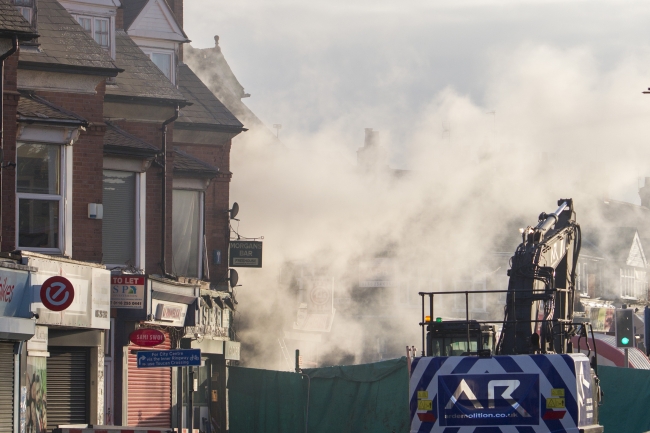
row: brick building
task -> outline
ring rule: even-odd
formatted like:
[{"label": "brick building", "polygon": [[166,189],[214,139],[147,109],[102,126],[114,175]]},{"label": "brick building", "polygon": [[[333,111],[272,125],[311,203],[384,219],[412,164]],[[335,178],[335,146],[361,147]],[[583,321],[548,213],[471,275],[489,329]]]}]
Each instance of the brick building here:
[{"label": "brick building", "polygon": [[[189,41],[182,28],[182,0],[0,0],[0,52],[10,51],[13,39],[21,39],[20,46],[3,61],[3,143],[0,281],[3,292],[8,280],[20,298],[0,297],[0,317],[0,372],[10,367],[18,373],[10,388],[0,383],[0,401],[12,402],[0,409],[0,432],[23,430],[16,420],[26,418],[25,431],[40,432],[62,424],[112,424],[116,425],[196,428],[206,431],[226,431],[225,382],[227,363],[238,358],[239,348],[231,328],[233,305],[228,284],[229,198],[231,139],[246,129],[182,60],[183,45]],[[201,366],[147,369],[137,367],[136,352],[143,349],[133,337],[140,329],[155,330],[163,341],[152,349],[201,348]],[[199,391],[192,394],[194,404],[188,408],[189,387],[195,377],[199,379]],[[26,406],[17,407],[17,389],[29,389]],[[51,291],[55,280],[63,283],[61,291]],[[58,308],[70,295],[66,308]]]}]

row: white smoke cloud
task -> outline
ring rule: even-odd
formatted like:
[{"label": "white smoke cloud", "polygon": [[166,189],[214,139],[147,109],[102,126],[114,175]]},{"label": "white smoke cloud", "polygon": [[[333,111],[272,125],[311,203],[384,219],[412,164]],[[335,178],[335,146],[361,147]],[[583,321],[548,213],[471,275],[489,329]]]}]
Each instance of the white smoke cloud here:
[{"label": "white smoke cloud", "polygon": [[[393,2],[354,3],[334,2],[332,7],[299,5],[289,0],[272,6],[277,9],[272,16],[262,13],[271,6],[250,1],[222,7],[221,23],[238,18],[243,8],[255,5],[263,10],[247,10],[251,32],[238,42],[223,36],[229,25],[214,31],[222,35],[222,48],[241,81],[254,95],[249,104],[267,123],[282,122],[281,138],[287,149],[270,146],[250,131],[236,138],[233,145],[231,199],[241,205],[239,232],[248,237],[264,235],[264,269],[240,270],[238,324],[246,365],[286,369],[278,340],[296,319],[297,293],[287,277],[287,263],[301,263],[316,274],[334,278],[337,299],[351,298],[356,309],[338,308],[332,332],[315,348],[305,343],[301,346],[311,358],[318,351],[320,363],[376,360],[382,344],[393,347],[420,346],[418,304],[409,304],[418,290],[453,289],[452,280],[491,273],[506,275],[489,260],[495,251],[515,251],[518,227],[535,223],[540,212],[554,210],[557,198],[574,197],[579,222],[584,226],[596,222],[588,217],[595,197],[609,196],[637,203],[637,178],[649,175],[650,97],[640,94],[648,85],[649,49],[625,45],[648,7],[635,5],[624,11],[608,1],[584,10],[585,2],[529,2],[522,12],[514,2],[471,2],[446,9],[415,1],[399,12]],[[358,288],[358,261],[388,253],[398,262],[399,289],[373,296]],[[363,127],[378,129],[391,157],[391,166],[410,170],[398,179],[388,171],[360,172],[355,151],[363,145]],[[622,40],[612,41],[610,30],[603,30],[594,41],[586,41],[599,24],[628,17],[628,30],[616,25]],[[461,315],[452,309],[453,302],[437,302],[436,314],[447,317]],[[301,20],[316,10],[321,14],[321,21]],[[250,68],[252,55],[269,68]],[[562,28],[547,30],[552,16]],[[245,43],[253,50],[227,49]],[[502,319],[497,305],[491,318]],[[445,12],[433,18],[422,12]],[[425,285],[410,284],[419,278]]]}]

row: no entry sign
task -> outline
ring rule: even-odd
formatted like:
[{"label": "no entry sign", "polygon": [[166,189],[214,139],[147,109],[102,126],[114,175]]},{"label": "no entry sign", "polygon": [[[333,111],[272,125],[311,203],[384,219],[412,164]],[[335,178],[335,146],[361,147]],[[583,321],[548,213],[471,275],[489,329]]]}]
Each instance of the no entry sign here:
[{"label": "no entry sign", "polygon": [[74,300],[74,289],[72,283],[64,277],[60,276],[54,276],[47,279],[42,285],[40,291],[40,295],[41,301],[46,308],[53,311],[62,311],[68,308]]}]

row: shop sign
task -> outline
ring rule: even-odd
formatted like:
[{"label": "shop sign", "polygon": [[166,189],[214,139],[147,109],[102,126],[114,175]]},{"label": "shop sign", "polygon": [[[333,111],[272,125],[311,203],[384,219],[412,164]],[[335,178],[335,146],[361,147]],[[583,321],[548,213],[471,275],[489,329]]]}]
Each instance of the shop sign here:
[{"label": "shop sign", "polygon": [[44,281],[40,290],[40,297],[41,301],[46,308],[52,311],[62,311],[68,308],[72,303],[74,299],[74,288],[71,282],[63,276],[53,276]]},{"label": "shop sign", "polygon": [[245,267],[262,268],[262,241],[231,241],[229,249],[229,267]]},{"label": "shop sign", "polygon": [[225,346],[224,351],[225,359],[230,360],[240,360],[240,354],[241,342],[225,341]]},{"label": "shop sign", "polygon": [[158,330],[152,329],[144,328],[133,331],[129,336],[129,340],[135,345],[146,347],[152,347],[164,343],[165,339],[164,333]]},{"label": "shop sign", "polygon": [[111,308],[134,309],[142,309],[144,306],[145,276],[123,275],[111,276]]},{"label": "shop sign", "polygon": [[152,311],[155,322],[162,322],[166,325],[171,326],[183,327],[185,325],[185,321],[188,305],[174,302],[158,300],[159,299],[152,299]]},{"label": "shop sign", "polygon": [[[31,306],[31,311],[39,315],[36,324],[101,329],[110,329],[110,290],[111,276],[109,271],[102,267],[76,262],[32,256],[27,253],[22,253],[27,265],[37,268],[38,272],[32,272],[30,276],[30,282],[33,298]],[[61,311],[54,311],[48,308],[47,290],[45,296],[41,297],[41,290],[49,279],[56,276],[64,277],[70,284],[74,291],[74,296],[69,306]],[[64,300],[65,290],[59,292],[60,288],[50,287],[49,296],[55,304]]]},{"label": "shop sign", "polygon": [[29,275],[28,271],[20,271],[2,268],[0,271],[0,317],[13,317],[30,318],[31,316],[29,309],[29,305],[30,297],[24,298],[28,285]]}]

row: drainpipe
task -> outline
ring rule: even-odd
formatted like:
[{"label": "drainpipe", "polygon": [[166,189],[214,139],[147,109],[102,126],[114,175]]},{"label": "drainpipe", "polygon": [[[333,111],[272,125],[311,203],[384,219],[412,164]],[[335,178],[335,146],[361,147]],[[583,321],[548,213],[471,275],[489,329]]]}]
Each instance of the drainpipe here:
[{"label": "drainpipe", "polygon": [[[3,130],[4,122],[4,64],[5,59],[14,54],[18,48],[18,40],[17,35],[14,35],[12,39],[12,48],[7,52],[0,56],[0,209],[2,208],[2,168],[4,168],[4,134]],[[0,248],[1,250],[3,229],[2,222],[2,212],[0,211]]]},{"label": "drainpipe", "polygon": [[167,125],[175,121],[179,116],[179,106],[176,104],[175,114],[170,118],[163,122],[162,127],[162,149],[163,155],[162,164],[163,168],[162,185],[162,238],[162,258],[161,263],[162,273],[164,277],[172,277],[172,275],[167,272],[166,261],[166,232],[167,226],[166,222],[167,212],[167,198],[166,200],[167,192]]}]

